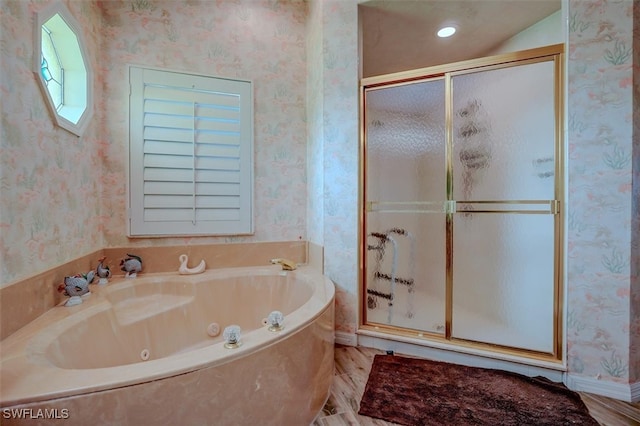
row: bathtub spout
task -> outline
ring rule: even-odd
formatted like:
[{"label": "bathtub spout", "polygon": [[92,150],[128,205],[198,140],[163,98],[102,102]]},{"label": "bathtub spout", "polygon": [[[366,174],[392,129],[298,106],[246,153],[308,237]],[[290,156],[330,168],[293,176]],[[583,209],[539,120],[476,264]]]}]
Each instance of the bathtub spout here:
[{"label": "bathtub spout", "polygon": [[274,264],[279,264],[281,265],[283,270],[287,270],[291,271],[296,269],[297,265],[294,261],[282,258],[273,258],[275,259],[271,259],[271,263]]}]

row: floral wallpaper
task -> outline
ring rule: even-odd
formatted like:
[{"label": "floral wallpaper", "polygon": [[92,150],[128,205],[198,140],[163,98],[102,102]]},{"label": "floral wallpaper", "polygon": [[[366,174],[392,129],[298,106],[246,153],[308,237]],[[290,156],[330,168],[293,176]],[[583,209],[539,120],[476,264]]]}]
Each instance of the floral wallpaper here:
[{"label": "floral wallpaper", "polygon": [[631,289],[637,298],[638,281],[631,273],[631,265],[639,262],[637,249],[631,258],[632,216],[638,214],[637,206],[632,206],[632,172],[633,154],[637,168],[638,146],[632,144],[633,122],[633,1],[569,1],[568,83],[568,163],[569,167],[567,272],[568,282],[567,343],[569,371],[576,374],[626,383],[640,379],[640,356],[629,343],[640,336],[638,312],[632,312]]},{"label": "floral wallpaper", "polygon": [[[325,272],[337,285],[337,330],[352,334],[357,329],[358,255],[358,101],[357,0],[272,1],[268,0],[175,0],[64,1],[81,25],[95,75],[95,114],[85,134],[80,138],[54,127],[31,70],[33,50],[33,13],[51,2],[47,0],[0,0],[1,44],[0,90],[2,94],[0,164],[0,246],[2,286],[104,247],[194,242],[194,239],[126,239],[126,185],[128,106],[127,64],[133,64],[253,80],[255,93],[255,235],[235,238],[200,238],[197,243],[307,239],[325,247]],[[571,374],[621,383],[637,382],[640,378],[640,324],[639,231],[640,165],[638,79],[633,76],[633,59],[638,62],[638,27],[634,38],[634,3],[630,0],[567,0],[564,4],[569,18],[567,123],[568,159],[567,286],[567,362]]]},{"label": "floral wallpaper", "polygon": [[309,11],[307,29],[307,116],[308,120],[307,161],[307,189],[308,193],[307,208],[307,231],[308,241],[323,246],[324,177],[323,120],[323,104],[324,100],[323,81],[322,14],[322,2],[313,1],[309,3]]},{"label": "floral wallpaper", "polygon": [[[106,245],[163,245],[168,239],[142,239],[128,240],[126,236],[126,177],[128,136],[128,65],[132,64],[225,77],[252,80],[254,85],[255,235],[246,237],[198,238],[198,243],[233,241],[281,241],[306,239],[306,210],[307,196],[306,173],[306,4],[301,1],[226,1],[125,0],[98,2],[103,17],[102,82],[108,95],[100,99],[98,109],[103,112],[101,155],[104,165],[102,181],[102,213]],[[185,242],[197,240],[186,238]]]},{"label": "floral wallpaper", "polygon": [[[101,218],[101,175],[102,161],[98,148],[101,141],[99,121],[95,115],[81,138],[55,126],[32,69],[33,57],[33,25],[35,13],[51,2],[41,1],[2,0],[0,4],[1,54],[0,90],[2,98],[0,132],[0,277],[3,284],[37,273],[103,247],[103,222]],[[66,1],[69,10],[80,23],[87,52],[98,52],[101,40],[101,13],[95,6],[86,2]],[[99,76],[98,55],[91,55],[88,59],[95,74]],[[94,99],[103,98],[101,85],[96,81],[94,85]]]},{"label": "floral wallpaper", "polygon": [[[321,75],[309,81],[314,84],[319,79],[321,83],[321,99],[308,101],[320,107],[311,110],[309,126],[310,147],[321,158],[313,160],[309,173],[321,174],[321,187],[314,190],[323,197],[321,203],[310,204],[310,215],[318,215],[322,218],[321,239],[324,247],[325,273],[336,285],[336,330],[346,333],[355,333],[357,327],[358,291],[358,150],[359,143],[358,88],[358,61],[357,3],[353,1],[325,0],[311,3],[310,27],[320,28],[309,42],[309,57],[315,61],[310,67],[309,75],[315,77],[315,68],[320,67]],[[316,225],[310,224],[308,229],[317,229]]]},{"label": "floral wallpaper", "polygon": [[633,116],[632,155],[632,207],[631,230],[632,234],[631,241],[631,282],[630,301],[631,305],[630,322],[630,359],[636,361],[630,363],[630,382],[638,382],[640,378],[640,95],[640,73],[638,73],[638,64],[640,64],[640,30],[638,26],[640,22],[640,6],[639,2],[634,2],[633,11],[633,56],[632,60],[633,68]]}]

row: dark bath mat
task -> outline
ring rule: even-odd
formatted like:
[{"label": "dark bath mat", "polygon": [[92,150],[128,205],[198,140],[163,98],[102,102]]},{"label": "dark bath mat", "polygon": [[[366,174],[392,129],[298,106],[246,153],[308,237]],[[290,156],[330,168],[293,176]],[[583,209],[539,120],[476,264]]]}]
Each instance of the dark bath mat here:
[{"label": "dark bath mat", "polygon": [[558,426],[565,425],[598,426],[597,422],[588,414],[588,410],[577,393],[571,391],[561,383],[556,383],[542,377],[532,378],[506,371],[464,366],[441,362],[387,355],[376,355],[372,367],[360,405],[359,414],[409,426],[454,426],[473,425],[502,426]]}]

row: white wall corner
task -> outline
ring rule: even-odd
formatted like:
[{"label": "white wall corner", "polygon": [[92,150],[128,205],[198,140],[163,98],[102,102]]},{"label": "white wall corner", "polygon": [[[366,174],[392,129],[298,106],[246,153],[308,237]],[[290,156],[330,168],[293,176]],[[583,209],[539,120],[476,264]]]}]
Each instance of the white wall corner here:
[{"label": "white wall corner", "polygon": [[348,346],[357,346],[358,342],[357,336],[355,333],[351,333],[336,331],[335,334],[335,344],[338,344]]},{"label": "white wall corner", "polygon": [[640,401],[640,382],[626,384],[602,380],[594,377],[575,375],[568,373],[564,381],[566,386],[573,391],[578,391],[590,393],[612,398],[628,402],[636,402]]},{"label": "white wall corner", "polygon": [[312,267],[320,271],[324,274],[324,248],[323,246],[310,241],[307,244],[307,255],[306,262]]}]

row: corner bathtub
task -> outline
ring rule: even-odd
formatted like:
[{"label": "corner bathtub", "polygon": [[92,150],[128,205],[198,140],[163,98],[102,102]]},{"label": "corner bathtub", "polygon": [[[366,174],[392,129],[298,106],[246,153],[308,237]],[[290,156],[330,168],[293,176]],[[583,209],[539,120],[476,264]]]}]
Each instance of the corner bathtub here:
[{"label": "corner bathtub", "polygon": [[[314,269],[303,266],[294,271],[282,271],[279,266],[211,269],[199,275],[179,275],[175,273],[140,275],[136,279],[114,278],[107,286],[90,285],[92,293],[82,304],[71,307],[57,306],[3,341],[0,347],[0,415],[2,424],[40,424],[189,425],[309,425],[327,400],[333,373],[334,346],[334,286],[330,280]],[[241,347],[225,349],[222,330],[231,323],[242,327]],[[275,309],[285,314],[284,329],[276,332],[269,331],[263,320]],[[207,331],[215,331],[217,325],[221,332],[212,338]]]}]

